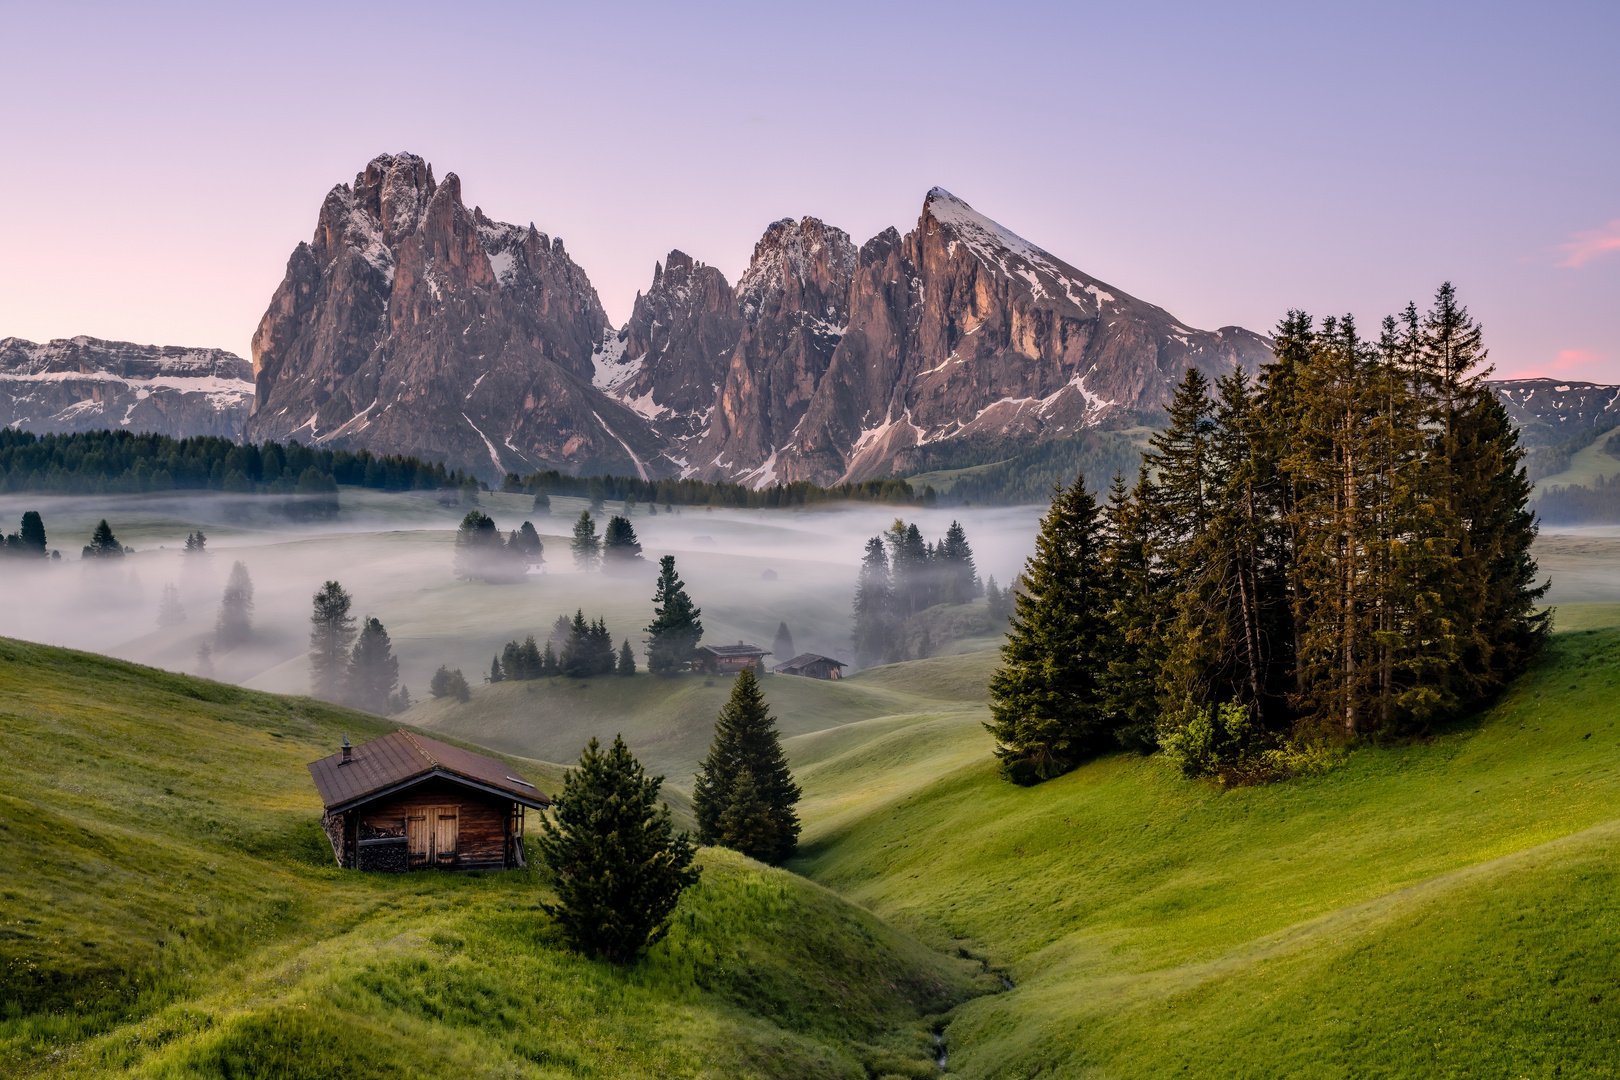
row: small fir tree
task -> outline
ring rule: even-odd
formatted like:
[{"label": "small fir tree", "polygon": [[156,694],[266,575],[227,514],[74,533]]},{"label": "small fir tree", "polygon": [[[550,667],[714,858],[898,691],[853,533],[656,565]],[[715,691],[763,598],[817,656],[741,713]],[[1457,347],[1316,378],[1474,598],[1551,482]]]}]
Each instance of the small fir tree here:
[{"label": "small fir tree", "polygon": [[541,515],[549,515],[551,512],[551,504],[549,496],[543,492],[535,495],[532,508],[532,512]]},{"label": "small fir tree", "polygon": [[126,550],[116,538],[107,520],[103,518],[93,530],[90,544],[83,548],[82,557],[88,559],[92,558],[97,559],[122,558]]},{"label": "small fir tree", "polygon": [[616,673],[622,676],[633,676],[636,672],[636,662],[628,638],[624,639],[618,655]]},{"label": "small fir tree", "polygon": [[660,574],[653,599],[655,619],[646,627],[647,637],[648,670],[655,674],[671,674],[690,664],[703,632],[700,609],[694,605],[675,569],[675,557],[667,555],[660,560]]},{"label": "small fir tree", "polygon": [[487,677],[487,681],[493,684],[503,681],[505,677],[503,673],[499,656],[492,656],[492,661],[490,671]]},{"label": "small fir tree", "polygon": [[324,700],[337,701],[342,699],[350,646],[355,637],[354,618],[349,614],[353,599],[336,580],[328,580],[313,597],[309,657],[311,669],[311,695]]},{"label": "small fir tree", "polygon": [[542,655],[542,667],[541,672],[542,676],[549,677],[560,674],[560,661],[549,637]]},{"label": "small fir tree", "polygon": [[198,666],[197,673],[201,678],[210,679],[215,679],[215,670],[213,662],[213,648],[211,644],[205,641],[198,648],[196,656]]},{"label": "small fir tree", "polygon": [[[746,668],[737,674],[730,698],[719,714],[711,747],[696,779],[693,792],[693,807],[702,843],[725,845],[761,861],[776,863],[790,856],[796,848],[800,827],[795,807],[802,792],[794,782],[772,716],[753,671]],[[741,794],[762,800],[766,810],[767,828],[750,824],[746,833],[728,833],[723,821]],[[738,793],[738,777],[746,770],[753,791]],[[757,811],[746,807],[733,819],[753,821]]]},{"label": "small fir tree", "polygon": [[219,645],[227,650],[247,642],[252,635],[252,617],[254,609],[254,587],[245,563],[238,561],[233,564],[223,592],[216,627],[216,638]]},{"label": "small fir tree", "polygon": [[539,678],[543,675],[543,658],[534,635],[528,634],[521,648],[521,655],[522,679],[531,680]]},{"label": "small fir tree", "polygon": [[1036,539],[1036,553],[1028,562],[1008,641],[1002,648],[1003,663],[990,681],[992,723],[986,725],[998,742],[996,752],[1006,776],[1020,784],[1033,784],[1071,770],[1081,759],[1113,743],[1103,696],[1103,673],[1115,650],[1101,558],[1103,536],[1096,503],[1085,487],[1083,476],[1077,476],[1070,489],[1058,489]]},{"label": "small fir tree", "polygon": [[201,529],[188,534],[184,547],[184,555],[205,555],[207,538]]},{"label": "small fir tree", "polygon": [[858,579],[853,606],[854,629],[853,640],[856,667],[866,667],[898,659],[898,623],[888,557],[881,537],[868,539]]},{"label": "small fir tree", "polygon": [[177,586],[171,583],[163,587],[157,618],[157,625],[166,628],[177,626],[185,622],[186,616]]},{"label": "small fir tree", "polygon": [[41,515],[36,511],[31,510],[23,513],[17,537],[22,556],[44,558],[47,554],[47,538]]},{"label": "small fir tree", "polygon": [[574,526],[571,547],[571,552],[576,569],[583,572],[590,572],[599,568],[601,561],[601,544],[590,511],[583,511]]},{"label": "small fir tree", "polygon": [[351,655],[347,676],[349,703],[364,710],[381,714],[387,713],[398,682],[398,660],[392,653],[389,635],[380,620],[369,616],[363,622]]},{"label": "small fir tree", "polygon": [[772,648],[772,654],[778,663],[786,662],[797,655],[792,635],[785,621],[781,621],[775,635]]},{"label": "small fir tree", "polygon": [[555,878],[558,902],[544,908],[560,926],[569,944],[580,952],[624,965],[662,937],[682,891],[698,881],[699,871],[692,865],[696,850],[684,834],[674,835],[669,809],[657,799],[662,777],[649,778],[618,736],[605,753],[594,737],[584,749],[578,767],[567,772],[553,812],[542,819],[539,852]]},{"label": "small fir tree", "polygon": [[638,540],[633,526],[627,517],[616,515],[611,517],[604,533],[602,553],[605,567],[622,571],[643,564],[642,547]]},{"label": "small fir tree", "polygon": [[452,697],[461,703],[470,700],[470,688],[460,669],[450,669],[445,665],[440,666],[430,680],[430,695],[437,698]]}]

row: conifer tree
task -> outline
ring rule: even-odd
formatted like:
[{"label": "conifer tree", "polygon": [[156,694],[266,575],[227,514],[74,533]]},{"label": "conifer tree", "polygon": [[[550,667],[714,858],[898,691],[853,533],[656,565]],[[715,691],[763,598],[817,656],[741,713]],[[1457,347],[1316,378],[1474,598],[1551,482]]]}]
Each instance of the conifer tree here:
[{"label": "conifer tree", "polygon": [[47,555],[47,538],[41,515],[37,511],[29,510],[22,515],[19,531],[17,535],[22,555],[43,558]]},{"label": "conifer tree", "polygon": [[461,703],[470,699],[470,689],[464,676],[460,669],[450,669],[445,665],[441,665],[430,680],[430,695],[437,698],[452,697]]},{"label": "conifer tree", "polygon": [[206,537],[202,530],[198,530],[188,534],[184,547],[184,555],[206,555]]},{"label": "conifer tree", "polygon": [[[759,860],[774,863],[789,857],[796,848],[800,827],[795,807],[802,792],[794,782],[779,740],[776,725],[753,671],[746,668],[737,674],[730,698],[719,714],[711,747],[693,786],[693,809],[702,843],[725,845]],[[738,777],[746,770],[753,791],[744,793],[764,803],[767,827],[750,824],[746,833],[728,833],[723,821],[738,797]],[[740,811],[751,823],[758,814],[753,808]]]},{"label": "conifer tree", "polygon": [[586,573],[599,568],[601,561],[601,545],[591,513],[588,509],[582,512],[580,517],[574,526],[571,547],[572,556],[576,569]]},{"label": "conifer tree", "polygon": [[785,662],[793,658],[796,654],[793,638],[785,621],[780,621],[772,644],[772,654],[778,663]]},{"label": "conifer tree", "polygon": [[116,538],[107,520],[103,518],[93,530],[90,544],[83,548],[82,557],[99,559],[122,558],[125,553],[124,547]]},{"label": "conifer tree", "polygon": [[616,673],[622,676],[633,676],[636,672],[636,662],[628,638],[625,638],[618,655]]},{"label": "conifer tree", "polygon": [[176,626],[185,622],[186,616],[177,586],[171,583],[163,587],[157,619],[157,625],[166,628]]},{"label": "conifer tree", "polygon": [[503,673],[499,656],[492,656],[492,661],[490,671],[487,677],[487,681],[493,684],[503,681],[505,677]]},{"label": "conifer tree", "polygon": [[1095,500],[1086,490],[1082,475],[1067,489],[1057,488],[1051,508],[1042,520],[1034,556],[1028,561],[1007,643],[1002,648],[1003,663],[990,682],[992,723],[986,725],[998,742],[996,752],[1005,775],[1019,784],[1032,784],[1070,771],[1080,760],[1112,745],[1113,737],[1104,696],[1104,672],[1116,652],[1114,634],[1107,617],[1111,606],[1101,555],[1104,536]]},{"label": "conifer tree", "polygon": [[971,547],[966,537],[965,530],[958,521],[953,520],[939,546],[940,556],[944,564],[941,602],[956,604],[967,603],[979,595],[983,588],[978,580]]},{"label": "conifer tree", "polygon": [[888,556],[882,538],[874,537],[868,540],[857,582],[853,608],[854,627],[853,640],[856,666],[863,668],[898,659],[898,629]]},{"label": "conifer tree", "polygon": [[560,665],[558,656],[549,637],[542,656],[542,662],[541,675],[548,677],[560,674]]},{"label": "conifer tree", "polygon": [[543,657],[537,645],[534,635],[528,634],[521,648],[521,679],[532,680],[541,677],[543,673]]},{"label": "conifer tree", "polygon": [[675,569],[675,557],[666,555],[660,560],[660,573],[654,597],[654,621],[646,627],[647,637],[648,670],[655,674],[671,674],[690,664],[702,636],[701,610],[694,605]]},{"label": "conifer tree", "polygon": [[196,657],[198,664],[197,673],[199,677],[210,680],[215,678],[215,670],[213,662],[213,648],[211,644],[205,641],[197,649]]},{"label": "conifer tree", "polygon": [[222,648],[229,649],[245,643],[251,637],[254,606],[254,587],[244,562],[238,561],[233,564],[222,597],[216,627],[216,640]]},{"label": "conifer tree", "polygon": [[602,553],[605,566],[620,570],[632,568],[644,561],[641,555],[642,547],[637,538],[632,524],[625,516],[614,515],[610,519],[604,534]]},{"label": "conifer tree", "polygon": [[544,564],[544,546],[534,526],[528,521],[524,521],[509,543],[526,566],[538,566]]},{"label": "conifer tree", "polygon": [[683,890],[698,881],[699,872],[692,865],[696,850],[684,834],[674,835],[668,808],[657,799],[662,777],[648,778],[619,736],[605,753],[593,737],[582,754],[578,767],[568,771],[552,813],[543,818],[538,847],[556,882],[558,902],[545,908],[560,926],[570,945],[578,951],[622,964],[633,960],[639,951],[660,938]]},{"label": "conifer tree", "polygon": [[342,700],[350,645],[355,636],[354,618],[349,614],[353,600],[337,581],[329,579],[313,597],[309,657],[311,668],[311,695],[323,700],[337,701]]},{"label": "conifer tree", "polygon": [[363,622],[351,654],[347,675],[348,702],[358,708],[380,714],[387,714],[398,682],[398,660],[392,653],[389,635],[381,622],[374,617],[367,617]]},{"label": "conifer tree", "polygon": [[480,511],[468,511],[458,528],[455,543],[454,565],[457,575],[465,579],[488,579],[501,577],[506,568],[506,552],[500,533],[492,519]]},{"label": "conifer tree", "polygon": [[595,673],[594,643],[591,625],[585,620],[582,609],[578,609],[571,625],[571,630],[560,658],[562,674],[571,678],[585,678]]}]

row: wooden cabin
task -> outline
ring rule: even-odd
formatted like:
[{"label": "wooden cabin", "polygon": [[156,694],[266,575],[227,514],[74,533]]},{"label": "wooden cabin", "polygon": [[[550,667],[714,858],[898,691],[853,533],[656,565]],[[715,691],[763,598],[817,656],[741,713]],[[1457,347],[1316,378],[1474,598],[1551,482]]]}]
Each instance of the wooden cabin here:
[{"label": "wooden cabin", "polygon": [[734,646],[700,646],[694,652],[694,666],[699,670],[715,673],[735,673],[746,667],[757,667],[770,652],[753,645],[740,641]]},{"label": "wooden cabin", "polygon": [[774,667],[773,671],[778,674],[796,675],[814,678],[835,680],[840,679],[842,669],[848,665],[829,657],[811,653],[804,653]]},{"label": "wooden cabin", "polygon": [[550,806],[549,798],[498,760],[401,730],[355,747],[345,739],[341,752],[308,764],[324,806],[323,825],[340,868],[395,872],[431,868],[451,870],[500,869],[525,866],[523,847],[525,810]]}]

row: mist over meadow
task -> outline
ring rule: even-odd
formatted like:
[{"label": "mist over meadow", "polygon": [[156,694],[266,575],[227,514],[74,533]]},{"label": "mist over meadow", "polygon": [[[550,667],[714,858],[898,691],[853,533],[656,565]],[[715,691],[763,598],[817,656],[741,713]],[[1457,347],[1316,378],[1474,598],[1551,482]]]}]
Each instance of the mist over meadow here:
[{"label": "mist over meadow", "polygon": [[[460,668],[476,683],[505,642],[532,634],[543,644],[558,615],[604,617],[616,646],[627,638],[643,665],[643,629],[650,620],[658,558],[670,553],[702,613],[706,644],[729,644],[742,639],[769,649],[779,623],[787,623],[796,647],[852,662],[850,605],[864,543],[902,517],[935,541],[955,519],[965,527],[981,579],[1012,580],[1031,551],[1041,506],[931,509],[853,504],[813,510],[738,510],[638,505],[631,519],[643,548],[643,561],[630,570],[576,571],[569,547],[571,530],[588,500],[553,496],[549,513],[534,511],[532,496],[483,492],[475,505],[505,534],[531,520],[544,543],[544,563],[517,583],[497,584],[457,577],[454,564],[455,532],[469,506],[443,504],[436,493],[389,494],[344,489],[335,517],[296,523],[276,514],[270,501],[254,495],[0,496],[0,523],[13,530],[24,511],[37,509],[60,561],[3,564],[7,635],[111,655],[176,671],[199,673],[198,648],[209,644],[214,678],[258,689],[291,693],[309,692],[308,637],[312,595],[327,580],[338,580],[354,598],[353,615],[381,619],[390,634],[402,681],[420,701],[437,666]],[[236,561],[244,563],[254,586],[253,632],[246,644],[223,649],[214,635],[223,589]],[[81,559],[80,550],[103,517],[131,553],[114,560]],[[177,626],[157,625],[166,585],[176,586],[185,617]],[[205,555],[186,554],[186,537],[199,529],[207,535]],[[610,501],[596,517],[599,532],[624,505]]]}]

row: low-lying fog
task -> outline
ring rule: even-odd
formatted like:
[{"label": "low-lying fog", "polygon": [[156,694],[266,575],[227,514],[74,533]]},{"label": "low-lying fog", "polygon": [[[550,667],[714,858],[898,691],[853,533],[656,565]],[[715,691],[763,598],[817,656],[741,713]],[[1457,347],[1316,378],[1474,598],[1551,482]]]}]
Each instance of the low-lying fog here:
[{"label": "low-lying fog", "polygon": [[[553,496],[550,514],[533,512],[533,497],[485,493],[477,504],[505,533],[531,520],[545,543],[545,565],[517,585],[459,580],[452,566],[455,530],[468,507],[443,507],[435,493],[392,494],[344,489],[340,514],[325,522],[292,524],[266,513],[271,501],[258,496],[0,496],[0,524],[11,533],[26,510],[42,513],[49,544],[63,559],[39,565],[0,561],[6,635],[104,653],[177,671],[199,672],[198,647],[212,642],[222,592],[234,561],[244,562],[255,586],[253,642],[211,656],[215,678],[288,694],[308,692],[307,648],[312,594],[328,579],[337,579],[354,597],[353,615],[379,617],[391,635],[403,682],[419,700],[440,663],[461,670],[477,683],[505,642],[532,633],[543,644],[556,617],[582,608],[587,618],[604,616],[616,644],[629,637],[643,666],[642,629],[650,620],[658,558],[670,553],[702,614],[706,643],[725,644],[746,640],[769,650],[780,621],[788,623],[796,648],[850,661],[850,605],[865,540],[885,530],[898,515],[916,523],[930,542],[941,538],[953,517],[964,524],[981,575],[1007,582],[1031,552],[1040,507],[929,510],[849,504],[832,509],[756,511],[677,507],[673,514],[639,505],[632,516],[646,564],[633,576],[575,572],[569,546],[572,526],[588,501]],[[80,551],[102,517],[133,553],[120,560],[81,560]],[[161,594],[168,584],[177,586],[187,619],[175,628],[157,626]],[[207,535],[206,557],[183,555],[186,534],[201,528]],[[622,504],[610,502],[596,520],[599,535]]]},{"label": "low-lying fog", "polygon": [[[391,635],[403,682],[419,700],[440,663],[459,668],[475,683],[505,642],[532,633],[543,644],[557,615],[604,616],[616,644],[629,637],[643,665],[642,629],[649,621],[658,556],[670,553],[702,613],[706,642],[722,644],[745,640],[769,649],[779,622],[787,622],[797,648],[850,661],[850,604],[864,542],[902,515],[936,541],[954,517],[964,524],[982,576],[1008,582],[1031,552],[1040,507],[923,510],[853,504],[818,510],[754,511],[637,507],[632,520],[644,549],[645,566],[631,576],[575,572],[567,542],[585,500],[554,496],[550,513],[535,513],[530,496],[483,494],[477,504],[505,533],[531,520],[545,543],[545,565],[518,585],[459,580],[452,567],[455,530],[467,507],[441,505],[435,493],[392,494],[344,489],[338,516],[322,523],[293,524],[269,514],[270,500],[254,496],[0,496],[0,526],[10,533],[27,509],[42,513],[50,544],[63,558],[40,565],[0,561],[4,617],[0,633],[112,655],[177,671],[199,672],[198,647],[213,642],[221,592],[235,560],[246,564],[256,591],[252,643],[213,653],[214,677],[256,688],[297,694],[308,691],[307,647],[311,596],[327,579],[337,579],[355,597],[354,615],[380,618]],[[1536,554],[1553,582],[1549,603],[1620,602],[1620,526],[1544,533]],[[101,517],[134,553],[121,560],[80,560],[80,550]],[[160,597],[167,584],[177,585],[187,619],[171,629],[157,626]],[[183,556],[185,536],[200,527],[208,536],[206,557]],[[623,504],[610,503],[598,517],[598,533]]]}]

